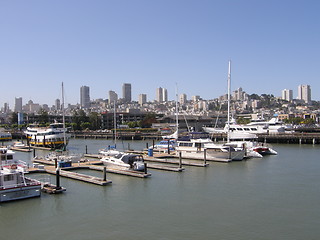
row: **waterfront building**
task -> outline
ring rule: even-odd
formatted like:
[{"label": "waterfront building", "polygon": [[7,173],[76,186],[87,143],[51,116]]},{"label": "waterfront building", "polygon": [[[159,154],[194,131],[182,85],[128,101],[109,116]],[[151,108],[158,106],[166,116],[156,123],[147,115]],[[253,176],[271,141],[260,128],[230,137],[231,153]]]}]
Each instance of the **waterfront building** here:
[{"label": "waterfront building", "polygon": [[90,88],[87,86],[82,86],[80,89],[80,102],[81,108],[89,108],[90,106]]},{"label": "waterfront building", "polygon": [[303,100],[304,100],[305,103],[310,103],[311,101],[311,89],[310,85],[299,85],[298,88],[298,99]]},{"label": "waterfront building", "polygon": [[139,105],[142,105],[146,103],[147,101],[147,95],[145,94],[139,94],[139,98],[138,101]]},{"label": "waterfront building", "polygon": [[15,101],[14,112],[22,112],[22,97],[17,97],[19,98],[15,98]]},{"label": "waterfront building", "polygon": [[117,102],[118,98],[118,96],[116,92],[111,90],[109,92],[109,104],[113,104],[111,103]]},{"label": "waterfront building", "polygon": [[124,100],[125,103],[127,103],[131,102],[132,98],[131,100],[131,84],[129,83],[124,83],[122,87],[122,96]]},{"label": "waterfront building", "polygon": [[286,89],[282,90],[282,99],[290,102],[291,101],[293,100],[293,91],[291,90]]}]

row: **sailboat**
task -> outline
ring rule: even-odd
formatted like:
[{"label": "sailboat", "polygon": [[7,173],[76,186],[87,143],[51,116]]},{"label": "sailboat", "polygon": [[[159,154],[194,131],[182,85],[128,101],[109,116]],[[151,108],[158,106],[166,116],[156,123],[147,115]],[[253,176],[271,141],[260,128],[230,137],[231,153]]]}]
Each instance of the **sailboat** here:
[{"label": "sailboat", "polygon": [[104,156],[113,156],[117,155],[121,153],[120,151],[116,150],[117,133],[117,129],[116,114],[116,104],[114,100],[114,146],[110,146],[110,145],[106,148],[100,149],[98,153]]},{"label": "sailboat", "polygon": [[[194,137],[190,132],[188,138],[190,139],[178,139],[178,145],[176,149],[177,150],[177,154],[185,158],[198,159],[202,159],[206,158],[208,160],[223,162],[228,162],[238,160],[242,160],[245,155],[245,150],[241,148],[235,148],[229,144],[218,144],[213,142],[209,137],[208,133],[203,133],[199,136],[200,133],[193,133]],[[228,118],[229,120],[230,104],[230,89],[231,67],[231,63],[229,60],[228,81]],[[229,135],[228,136],[228,143],[230,142]]]}]

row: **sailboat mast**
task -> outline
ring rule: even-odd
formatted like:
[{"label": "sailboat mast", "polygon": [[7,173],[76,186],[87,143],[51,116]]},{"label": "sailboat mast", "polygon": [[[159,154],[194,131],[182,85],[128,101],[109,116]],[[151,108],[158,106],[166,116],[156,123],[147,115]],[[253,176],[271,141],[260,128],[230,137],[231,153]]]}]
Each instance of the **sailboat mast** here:
[{"label": "sailboat mast", "polygon": [[63,125],[63,131],[64,135],[63,133],[64,139],[64,145],[63,149],[66,150],[66,144],[67,146],[66,139],[66,135],[65,120],[65,116],[64,101],[64,86],[62,81],[62,107],[61,105],[62,109]]},{"label": "sailboat mast", "polygon": [[117,135],[116,127],[117,129],[116,116],[116,103],[114,100],[114,144],[116,149],[116,144],[117,138],[116,133]]},{"label": "sailboat mast", "polygon": [[231,81],[231,60],[229,60],[228,71],[228,93],[227,98],[228,96],[228,107],[227,124],[227,142],[230,142],[230,97]]},{"label": "sailboat mast", "polygon": [[179,121],[178,116],[178,87],[176,82],[176,127],[177,137],[178,135],[178,125]]}]

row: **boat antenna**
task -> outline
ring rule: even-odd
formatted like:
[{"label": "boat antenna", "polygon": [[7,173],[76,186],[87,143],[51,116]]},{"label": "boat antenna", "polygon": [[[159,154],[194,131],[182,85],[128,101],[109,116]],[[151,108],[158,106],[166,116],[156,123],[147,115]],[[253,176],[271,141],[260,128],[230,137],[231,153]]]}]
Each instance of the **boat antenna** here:
[{"label": "boat antenna", "polygon": [[64,101],[64,86],[62,81],[62,107],[61,105],[62,109],[63,125],[63,130],[64,144],[63,149],[65,152],[66,148],[66,144],[67,146],[66,139],[66,135],[65,120],[65,116]]},{"label": "boat antenna", "polygon": [[227,124],[227,142],[230,142],[230,96],[231,80],[231,60],[229,60],[228,71],[228,93],[227,98],[228,96],[228,107]]}]

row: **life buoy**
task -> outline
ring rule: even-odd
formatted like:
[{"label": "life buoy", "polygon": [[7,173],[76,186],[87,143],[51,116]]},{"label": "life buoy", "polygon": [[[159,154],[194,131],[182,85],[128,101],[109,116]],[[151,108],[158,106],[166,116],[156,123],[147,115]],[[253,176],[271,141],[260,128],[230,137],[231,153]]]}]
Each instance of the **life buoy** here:
[{"label": "life buoy", "polygon": [[16,164],[12,164],[11,167],[11,169],[17,169],[17,165]]}]

